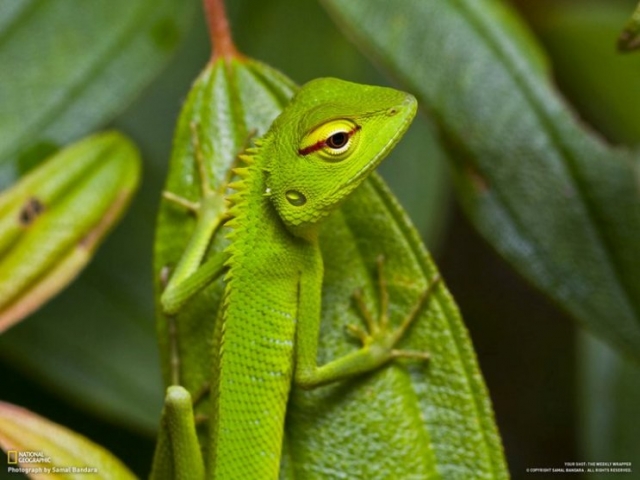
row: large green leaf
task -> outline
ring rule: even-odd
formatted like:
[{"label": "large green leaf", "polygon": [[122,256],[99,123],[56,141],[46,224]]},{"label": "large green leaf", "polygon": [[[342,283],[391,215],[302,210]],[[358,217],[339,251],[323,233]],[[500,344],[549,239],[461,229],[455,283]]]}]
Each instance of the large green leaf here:
[{"label": "large green leaf", "polygon": [[[124,0],[85,2],[67,0],[48,2],[26,1],[3,2],[0,8],[0,105],[0,185],[7,185],[27,169],[64,143],[110,120],[131,101],[168,60],[185,34],[196,3],[172,0],[128,2]],[[72,402],[135,429],[154,431],[161,408],[162,393],[153,330],[152,292],[149,287],[150,251],[157,193],[152,179],[147,175],[141,191],[123,222],[107,240],[93,262],[74,284],[40,311],[5,334],[0,340],[0,355],[4,361],[34,377]],[[190,79],[181,80],[174,75],[168,82],[186,88]],[[163,135],[156,130],[154,140],[156,145],[163,145],[156,137]],[[172,112],[163,110],[168,123]],[[175,70],[182,73],[184,66],[179,64]]]},{"label": "large green leaf", "polygon": [[462,204],[482,234],[522,274],[593,331],[640,359],[640,259],[636,247],[640,223],[640,205],[638,161],[630,153],[610,148],[580,124],[550,85],[548,70],[538,48],[516,16],[498,0],[463,0],[424,2],[420,0],[352,2],[344,0],[324,0],[325,4],[350,36],[417,95],[423,107],[435,117],[455,157],[454,167]]},{"label": "large green leaf", "polygon": [[[432,352],[430,364],[395,365],[360,379],[307,392],[293,391],[286,426],[287,437],[282,478],[412,478],[504,478],[508,476],[489,401],[469,339],[451,297],[444,287],[438,289],[407,341],[407,348]],[[319,361],[323,362],[355,349],[344,333],[345,324],[362,322],[352,306],[352,293],[362,287],[372,311],[377,309],[376,259],[383,254],[391,301],[390,312],[392,321],[401,321],[437,272],[405,214],[379,177],[374,176],[354,194],[324,228],[321,240],[326,269],[323,290],[323,312]],[[247,143],[247,132],[263,133],[294,92],[295,86],[275,70],[245,58],[227,64],[221,59],[210,64],[196,81],[182,111],[175,137],[167,190],[194,202],[200,200],[199,177],[194,160],[194,127],[215,188],[219,186],[239,150]],[[211,346],[222,285],[220,281],[187,304],[176,318],[157,317],[166,384],[177,380],[197,398],[212,380]],[[163,272],[175,266],[196,224],[193,215],[167,200],[161,205],[156,242],[155,273],[157,292],[161,292]],[[210,441],[205,427],[201,425],[201,441],[206,455]],[[198,402],[197,412],[208,413],[208,401]],[[225,240],[217,237],[211,249],[222,249]],[[177,367],[178,378],[172,376],[171,367]]]}]

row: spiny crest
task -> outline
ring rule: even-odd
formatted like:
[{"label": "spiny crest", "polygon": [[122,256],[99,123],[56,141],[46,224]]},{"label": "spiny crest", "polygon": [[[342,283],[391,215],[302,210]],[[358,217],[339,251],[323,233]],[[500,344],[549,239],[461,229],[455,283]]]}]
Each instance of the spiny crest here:
[{"label": "spiny crest", "polygon": [[252,165],[254,162],[253,154],[254,156],[257,152],[257,149],[253,148],[250,148],[245,150],[242,154],[238,155],[238,158],[246,165]]},{"label": "spiny crest", "polygon": [[229,212],[231,216],[235,218],[240,213],[237,206],[243,203],[243,200],[249,189],[249,185],[251,181],[252,169],[255,168],[255,161],[259,151],[259,149],[255,147],[247,148],[244,153],[239,155],[239,159],[247,166],[243,167],[237,167],[232,170],[234,174],[238,179],[227,186],[235,191],[228,196],[231,207]]},{"label": "spiny crest", "polygon": [[247,167],[238,167],[238,168],[231,169],[233,173],[242,179],[247,178],[247,177],[250,173],[250,169]]},{"label": "spiny crest", "polygon": [[[228,186],[232,191],[227,197],[230,207],[227,214],[232,218],[226,222],[226,226],[229,227],[226,237],[231,243],[227,248],[228,257],[225,263],[226,267],[231,267],[241,254],[241,250],[235,243],[238,236],[238,230],[242,228],[244,223],[243,219],[247,214],[246,210],[247,198],[250,194],[252,185],[255,180],[258,169],[256,163],[259,148],[249,148],[239,158],[246,166],[233,169],[233,173],[237,177],[236,181],[230,183]],[[232,279],[231,270],[230,268],[225,278],[228,282]]]},{"label": "spiny crest", "polygon": [[229,194],[227,198],[230,205],[229,213],[232,218],[236,217],[238,213],[238,204],[242,203],[244,198],[247,194],[249,189],[247,180],[248,180],[251,174],[251,167],[241,167],[233,169],[233,173],[239,178],[236,181],[229,183],[228,186],[233,192]]}]

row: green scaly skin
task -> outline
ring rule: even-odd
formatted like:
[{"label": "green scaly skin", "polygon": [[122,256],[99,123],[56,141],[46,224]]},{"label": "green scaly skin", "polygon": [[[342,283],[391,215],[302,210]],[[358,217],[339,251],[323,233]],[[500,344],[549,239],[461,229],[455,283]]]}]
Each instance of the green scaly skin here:
[{"label": "green scaly skin", "polygon": [[212,420],[212,441],[215,448],[211,474],[216,480],[249,479],[269,480],[278,478],[286,408],[291,382],[311,388],[371,371],[403,353],[393,349],[406,328],[392,330],[369,325],[369,333],[362,332],[363,348],[318,368],[316,361],[320,319],[323,270],[318,240],[318,232],[323,220],[370,174],[406,131],[416,111],[416,101],[412,96],[389,88],[365,86],[327,78],[312,81],[305,85],[273,124],[269,131],[244,158],[247,166],[236,171],[241,180],[231,186],[237,191],[232,195],[231,245],[228,249],[228,270],[223,315],[223,328],[218,360],[218,382],[214,389],[215,414]]}]

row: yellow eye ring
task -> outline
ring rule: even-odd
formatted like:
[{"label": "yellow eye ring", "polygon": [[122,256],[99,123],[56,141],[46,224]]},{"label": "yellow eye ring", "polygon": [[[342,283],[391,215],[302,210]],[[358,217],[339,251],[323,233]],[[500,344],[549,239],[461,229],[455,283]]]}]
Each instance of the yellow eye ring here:
[{"label": "yellow eye ring", "polygon": [[315,152],[330,160],[342,160],[357,144],[360,127],[352,121],[344,119],[339,119],[328,122],[319,126],[306,135],[302,142],[298,151],[300,155],[305,156]]}]

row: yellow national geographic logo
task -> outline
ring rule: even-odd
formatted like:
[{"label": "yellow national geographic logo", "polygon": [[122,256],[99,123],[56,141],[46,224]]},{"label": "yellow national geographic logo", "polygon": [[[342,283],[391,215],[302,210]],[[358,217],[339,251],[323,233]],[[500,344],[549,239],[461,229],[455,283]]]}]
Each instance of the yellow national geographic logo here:
[{"label": "yellow national geographic logo", "polygon": [[[37,475],[41,476],[44,475],[48,477],[53,474],[83,474],[87,473],[98,474],[98,468],[89,466],[76,466],[54,465],[51,458],[41,451],[29,451],[7,450],[7,473],[26,474],[31,478]],[[1,479],[5,477],[0,473]]]},{"label": "yellow national geographic logo", "polygon": [[40,451],[28,451],[9,450],[7,453],[7,463],[10,465],[14,465],[19,464],[23,465],[30,464],[48,464],[52,463],[51,457],[47,456],[44,452]]}]

